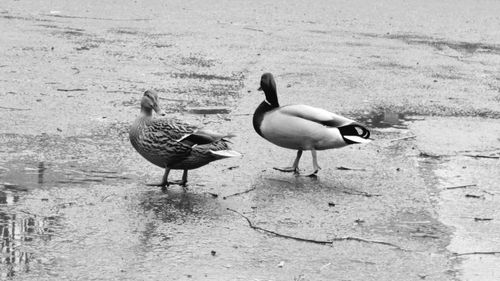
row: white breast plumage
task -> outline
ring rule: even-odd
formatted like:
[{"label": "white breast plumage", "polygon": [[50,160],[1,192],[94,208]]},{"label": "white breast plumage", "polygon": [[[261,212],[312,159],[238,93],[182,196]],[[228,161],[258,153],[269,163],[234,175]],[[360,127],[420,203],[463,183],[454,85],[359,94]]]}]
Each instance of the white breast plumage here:
[{"label": "white breast plumage", "polygon": [[270,106],[267,110],[257,109],[254,116],[254,120],[261,120],[256,131],[269,141],[281,147],[298,150],[296,159],[291,167],[283,168],[278,168],[278,170],[289,172],[289,171],[298,172],[298,164],[303,150],[312,150],[314,174],[318,172],[319,168],[316,158],[316,150],[321,150],[339,148],[351,144],[369,142],[370,132],[364,127],[355,121],[319,108],[303,105],[291,105],[280,107],[278,103],[276,88],[273,76],[269,73],[264,73],[261,78],[261,89],[266,93],[266,100]]}]

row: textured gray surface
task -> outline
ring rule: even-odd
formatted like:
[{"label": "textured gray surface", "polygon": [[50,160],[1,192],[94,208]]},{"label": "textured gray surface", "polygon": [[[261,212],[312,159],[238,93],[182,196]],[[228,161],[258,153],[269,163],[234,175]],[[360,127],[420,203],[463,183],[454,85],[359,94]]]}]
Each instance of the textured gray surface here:
[{"label": "textured gray surface", "polygon": [[[498,280],[499,256],[471,255],[456,257],[455,253],[498,250],[498,158],[472,158],[473,154],[498,157],[500,102],[498,71],[500,47],[498,3],[494,1],[421,1],[413,3],[397,1],[187,1],[109,1],[105,4],[94,0],[69,3],[62,1],[3,1],[0,5],[0,224],[3,234],[0,273],[14,280],[447,280]],[[370,144],[317,153],[322,168],[317,179],[299,178],[271,169],[289,163],[296,153],[274,146],[259,137],[253,130],[250,115],[263,97],[257,89],[261,73],[269,71],[276,76],[280,104],[303,103],[321,107],[366,123],[376,140]],[[244,154],[244,158],[219,161],[190,173],[189,192],[173,186],[166,194],[143,183],[161,179],[162,171],[137,155],[127,140],[128,126],[137,115],[143,89],[158,89],[166,113],[218,131],[237,133],[232,147]],[[251,229],[244,218],[226,209],[238,210],[259,227],[301,238],[324,240],[348,236],[392,243],[407,251],[379,244],[343,240],[327,246],[275,237]],[[231,107],[230,114],[204,115],[189,114],[189,107]],[[310,154],[305,153],[300,167],[310,169]],[[471,184],[465,188],[445,189],[454,186]],[[172,180],[182,175],[172,172]],[[229,195],[252,189],[240,195]]]}]

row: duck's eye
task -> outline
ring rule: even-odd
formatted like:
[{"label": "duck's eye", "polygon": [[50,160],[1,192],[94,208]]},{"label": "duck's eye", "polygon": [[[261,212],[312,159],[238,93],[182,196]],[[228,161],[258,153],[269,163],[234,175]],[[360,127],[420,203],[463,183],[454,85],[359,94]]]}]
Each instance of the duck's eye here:
[{"label": "duck's eye", "polygon": [[144,97],[147,97],[153,104],[156,103],[157,99],[154,95],[149,94]]}]

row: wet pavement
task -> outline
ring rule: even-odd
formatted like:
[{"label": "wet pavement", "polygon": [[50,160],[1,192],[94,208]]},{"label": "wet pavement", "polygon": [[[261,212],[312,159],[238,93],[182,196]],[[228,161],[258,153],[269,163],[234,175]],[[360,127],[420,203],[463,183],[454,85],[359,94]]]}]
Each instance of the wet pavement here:
[{"label": "wet pavement", "polygon": [[[8,280],[470,280],[495,280],[500,278],[499,231],[500,82],[496,69],[500,59],[496,4],[490,1],[479,7],[475,1],[407,4],[391,1],[372,3],[367,1],[306,4],[300,1],[264,3],[246,2],[133,2],[85,3],[8,1],[0,3],[0,120],[0,231],[1,239],[0,276]],[[324,108],[364,122],[372,131],[373,143],[317,153],[321,170],[317,178],[296,177],[272,169],[292,162],[295,153],[272,145],[253,132],[251,115],[264,96],[255,90],[263,71],[274,72],[281,104],[304,103]],[[168,115],[216,130],[238,134],[231,147],[245,155],[240,159],[222,160],[190,172],[188,192],[174,185],[165,193],[144,183],[159,179],[164,172],[141,158],[128,143],[128,127],[138,113],[142,90],[155,88]],[[311,156],[305,152],[300,166],[305,173],[312,168]],[[176,170],[171,179],[182,176]]]}]

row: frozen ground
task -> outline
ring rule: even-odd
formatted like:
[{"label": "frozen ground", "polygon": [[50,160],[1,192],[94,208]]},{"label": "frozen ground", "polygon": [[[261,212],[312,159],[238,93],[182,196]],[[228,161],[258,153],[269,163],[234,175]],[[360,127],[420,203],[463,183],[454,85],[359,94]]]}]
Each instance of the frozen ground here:
[{"label": "frozen ground", "polygon": [[[0,189],[1,277],[10,280],[471,280],[500,280],[499,238],[500,226],[500,121],[500,45],[498,1],[318,1],[110,1],[5,1],[0,4]],[[363,121],[372,129],[374,143],[318,153],[322,169],[317,179],[295,177],[271,169],[293,160],[294,152],[271,145],[254,133],[250,116],[263,97],[256,89],[262,72],[274,72],[281,104],[308,103]],[[134,151],[127,139],[128,126],[139,112],[138,103],[144,89],[158,89],[163,107],[169,114],[208,128],[237,133],[233,147],[244,154],[244,158],[220,161],[191,172],[189,191],[173,186],[166,194],[143,183],[161,178],[162,170],[147,163]],[[326,245],[293,240],[252,229],[241,213],[255,226],[289,236],[321,241],[352,237],[368,241],[342,240]],[[200,116],[188,113],[190,106],[224,106],[230,108],[230,114]],[[303,157],[301,168],[311,168],[310,155]]]}]

